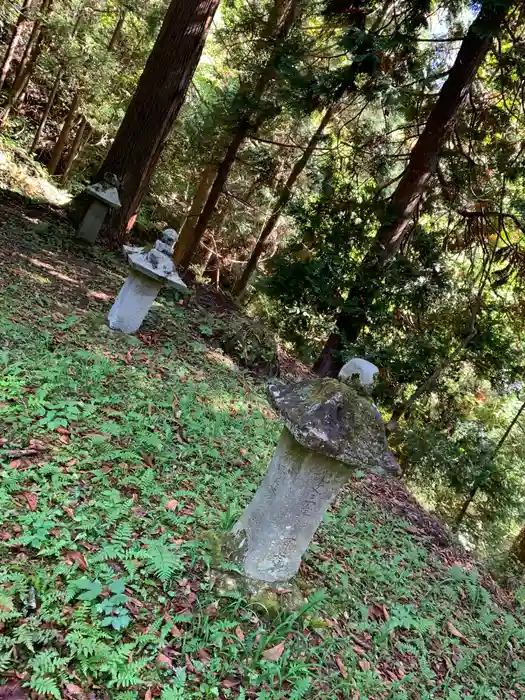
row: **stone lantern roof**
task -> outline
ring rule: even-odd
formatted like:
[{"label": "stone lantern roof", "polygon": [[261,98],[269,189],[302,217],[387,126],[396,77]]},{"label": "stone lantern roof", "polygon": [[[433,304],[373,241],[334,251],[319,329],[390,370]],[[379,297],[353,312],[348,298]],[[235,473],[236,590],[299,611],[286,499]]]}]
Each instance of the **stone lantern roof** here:
[{"label": "stone lantern roof", "polygon": [[352,469],[367,471],[382,475],[397,475],[401,471],[388,447],[384,426],[376,408],[368,397],[361,395],[357,389],[337,379],[327,378],[318,378],[290,385],[274,382],[269,385],[270,401],[278,412],[282,421],[299,444],[314,451],[336,459]]},{"label": "stone lantern roof", "polygon": [[90,185],[86,188],[85,192],[112,209],[117,209],[121,208],[121,205],[117,188],[118,182],[115,177],[110,174],[108,174],[103,181]]}]

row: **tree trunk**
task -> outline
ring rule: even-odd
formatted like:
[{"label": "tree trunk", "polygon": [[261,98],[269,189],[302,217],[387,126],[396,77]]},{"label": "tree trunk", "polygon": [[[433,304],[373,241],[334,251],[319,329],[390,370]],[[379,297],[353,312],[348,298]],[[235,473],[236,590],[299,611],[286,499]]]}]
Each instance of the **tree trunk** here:
[{"label": "tree trunk", "polygon": [[208,30],[220,0],[172,0],[165,17],[161,29],[114,141],[97,175],[97,179],[110,172],[116,175],[120,183],[120,196],[122,208],[111,217],[109,230],[106,234],[114,244],[120,244],[126,235],[130,220],[135,215],[148,188],[151,176],[160,156],[174,121],[183,103],[185,94],[201,55]]},{"label": "tree trunk", "polygon": [[274,39],[274,47],[249,97],[253,106],[249,113],[242,116],[233,131],[230,143],[221,162],[219,163],[216,176],[203,209],[195,225],[191,245],[187,246],[180,260],[180,265],[183,269],[187,269],[205,233],[215,209],[239,150],[246,137],[251,133],[256,133],[266,117],[256,112],[263,94],[274,74],[276,61],[280,51],[281,44],[294,24],[297,9],[295,0],[277,0],[273,14],[267,27],[278,27],[273,35]]},{"label": "tree trunk", "polygon": [[17,23],[12,35],[5,55],[0,73],[0,89],[2,89],[9,71],[17,48],[24,32],[24,29],[28,21],[29,21],[27,15],[32,6],[32,0],[25,0],[23,6],[19,15]]},{"label": "tree trunk", "polygon": [[44,111],[41,118],[30,149],[30,153],[36,151],[40,137],[44,129],[55,100],[58,90],[63,72],[60,68],[55,76],[55,80]]},{"label": "tree trunk", "polygon": [[326,127],[332,118],[335,110],[335,104],[327,109],[317,129],[311,138],[301,157],[295,164],[275,204],[269,217],[264,225],[254,248],[245,266],[241,275],[233,287],[233,294],[239,298],[243,296],[252,274],[256,268],[265,243],[272,233],[280,217],[282,211],[291,198],[294,185],[307,164],[322,136]]},{"label": "tree trunk", "polygon": [[[455,528],[457,531],[462,523],[466,514],[478,491],[483,484],[484,478],[477,478],[474,482],[473,486],[466,500],[462,506],[455,520]],[[525,409],[525,402],[523,402],[502,436],[495,448],[491,456],[491,461],[494,460],[501,449]]]},{"label": "tree trunk", "polygon": [[190,247],[192,242],[194,229],[210,191],[214,179],[216,174],[216,165],[208,165],[204,170],[201,175],[190,209],[182,227],[176,244],[173,256],[175,263],[179,263],[186,250]]},{"label": "tree trunk", "polygon": [[344,363],[341,356],[343,337],[349,342],[355,342],[366,323],[367,312],[378,294],[385,268],[397,253],[412,223],[413,217],[437,165],[440,151],[453,125],[475,76],[504,20],[514,0],[483,0],[478,17],[474,21],[462,43],[455,61],[442,88],[425,126],[413,149],[407,166],[391,198],[380,227],[369,251],[361,264],[347,298],[353,303],[352,309],[343,309],[336,321],[337,343],[332,339],[330,348],[326,345],[316,365],[322,365],[326,374],[335,377]]},{"label": "tree trunk", "polygon": [[399,420],[405,415],[419,398],[432,389],[444,370],[465,350],[470,342],[476,336],[476,331],[471,331],[449,357],[444,358],[437,366],[433,372],[412,394],[404,403],[395,407],[389,421],[385,426],[387,433],[392,432],[397,425]]},{"label": "tree trunk", "polygon": [[525,526],[523,526],[520,531],[520,532],[514,541],[511,548],[511,555],[521,564],[525,566]]},{"label": "tree trunk", "polygon": [[116,44],[120,37],[120,35],[126,16],[126,12],[122,11],[109,42],[107,49],[110,53],[114,48]]},{"label": "tree trunk", "polygon": [[[40,137],[45,126],[51,110],[53,106],[63,73],[64,73],[64,69],[60,67],[56,74],[51,93],[49,97],[43,114],[38,127],[29,152],[32,152],[36,150]],[[74,37],[80,26],[83,15],[85,4],[82,4],[78,11],[70,36]]]},{"label": "tree trunk", "polygon": [[39,16],[35,21],[21,61],[19,65],[15,79],[10,92],[8,101],[1,119],[0,125],[4,125],[8,119],[12,109],[16,107],[27,86],[41,51],[43,36],[41,18],[49,13],[51,8],[52,0],[43,0],[40,9]]},{"label": "tree trunk", "polygon": [[68,175],[80,149],[82,142],[83,135],[87,125],[87,121],[84,116],[82,116],[74,139],[65,161],[62,176],[63,181],[67,180]]},{"label": "tree trunk", "polygon": [[47,167],[50,174],[54,175],[56,171],[69,137],[74,121],[80,100],[80,93],[77,91],[74,96],[64,122],[59,136],[54,148],[49,162]]},{"label": "tree trunk", "polygon": [[[13,106],[16,105],[18,95],[20,94],[20,88],[25,79],[26,69],[39,38],[41,31],[41,23],[39,17],[33,22],[33,26],[18,67],[15,79],[12,86],[11,91]],[[45,0],[43,1],[41,11],[44,11]]]}]

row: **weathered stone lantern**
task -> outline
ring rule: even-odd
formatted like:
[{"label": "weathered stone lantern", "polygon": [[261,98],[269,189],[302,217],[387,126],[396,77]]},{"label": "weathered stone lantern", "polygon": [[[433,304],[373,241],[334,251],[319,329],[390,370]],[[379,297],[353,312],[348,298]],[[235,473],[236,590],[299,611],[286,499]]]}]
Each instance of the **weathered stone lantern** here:
[{"label": "weathered stone lantern", "polygon": [[104,181],[90,185],[86,188],[85,193],[91,197],[93,201],[90,204],[77,232],[78,236],[86,240],[91,243],[94,243],[99,233],[105,218],[108,212],[113,209],[119,209],[121,205],[117,189],[118,183],[116,176],[108,173],[104,177]]},{"label": "weathered stone lantern", "polygon": [[340,375],[349,379],[348,384],[339,379],[319,378],[286,386],[276,382],[269,385],[270,399],[285,426],[263,482],[233,529],[235,559],[248,578],[271,583],[284,583],[297,573],[302,557],[330,504],[338,492],[348,481],[351,472],[356,469],[382,475],[396,475],[401,472],[396,460],[388,448],[384,426],[378,411],[367,394],[366,387],[358,379],[369,385],[378,369],[366,362],[357,358],[344,366]]},{"label": "weathered stone lantern", "polygon": [[161,289],[165,286],[184,291],[188,289],[178,274],[171,256],[178,236],[174,229],[166,229],[163,234],[162,240],[157,240],[154,247],[150,251],[142,247],[122,246],[128,262],[132,269],[130,274],[120,291],[108,315],[108,322],[111,329],[127,333],[134,333],[139,329]]}]

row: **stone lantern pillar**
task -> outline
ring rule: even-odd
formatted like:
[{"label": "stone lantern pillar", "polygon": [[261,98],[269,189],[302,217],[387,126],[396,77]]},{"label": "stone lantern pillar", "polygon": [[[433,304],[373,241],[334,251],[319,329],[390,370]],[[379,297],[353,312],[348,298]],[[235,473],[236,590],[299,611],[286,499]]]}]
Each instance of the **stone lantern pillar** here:
[{"label": "stone lantern pillar", "polygon": [[107,213],[112,209],[119,209],[121,205],[117,189],[118,183],[117,177],[109,173],[104,176],[104,181],[88,186],[85,191],[93,200],[84,216],[77,232],[78,236],[93,244],[99,233]]},{"label": "stone lantern pillar", "polygon": [[172,229],[166,229],[163,234],[162,240],[157,240],[154,247],[150,251],[143,247],[123,246],[124,253],[131,268],[131,272],[120,291],[108,315],[108,322],[111,329],[127,333],[134,333],[139,329],[157,296],[161,289],[165,286],[184,291],[188,289],[178,274],[172,259],[173,249],[177,239],[177,233]]},{"label": "stone lantern pillar", "polygon": [[[368,471],[380,475],[398,475],[400,470],[396,460],[388,448],[384,426],[378,411],[367,395],[366,384],[370,385],[370,363],[357,365],[365,368],[365,380],[361,385],[347,384],[339,379],[319,378],[288,385],[275,382],[269,385],[270,400],[285,426],[264,480],[232,531],[234,556],[248,578],[269,583],[284,583],[297,573],[302,558],[328,507],[354,470]],[[355,380],[355,374],[361,376],[354,360],[341,370],[341,376]]]}]

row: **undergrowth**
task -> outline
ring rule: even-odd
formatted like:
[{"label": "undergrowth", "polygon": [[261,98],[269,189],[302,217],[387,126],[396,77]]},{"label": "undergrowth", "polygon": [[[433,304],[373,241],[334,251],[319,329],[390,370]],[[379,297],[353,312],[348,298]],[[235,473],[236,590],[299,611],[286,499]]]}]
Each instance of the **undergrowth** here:
[{"label": "undergrowth", "polygon": [[[280,427],[266,402],[263,387],[206,344],[207,331],[197,338],[189,328],[207,328],[197,314],[169,299],[161,299],[144,333],[129,338],[107,331],[104,315],[120,281],[99,270],[99,278],[56,248],[45,253],[55,266],[38,267],[39,253],[21,255],[0,271],[0,423],[0,674],[3,680],[45,697],[178,698],[448,698],[522,698],[525,686],[525,614],[517,602],[503,609],[483,584],[477,571],[460,562],[447,565],[409,525],[348,490],[328,515],[304,561],[299,582],[308,600],[301,610],[270,617],[262,605],[248,602],[236,591],[220,598],[213,585],[213,533],[227,533],[256,489],[275,446]],[[91,281],[89,304],[61,279],[55,274]],[[157,324],[167,324],[160,335]]]}]

